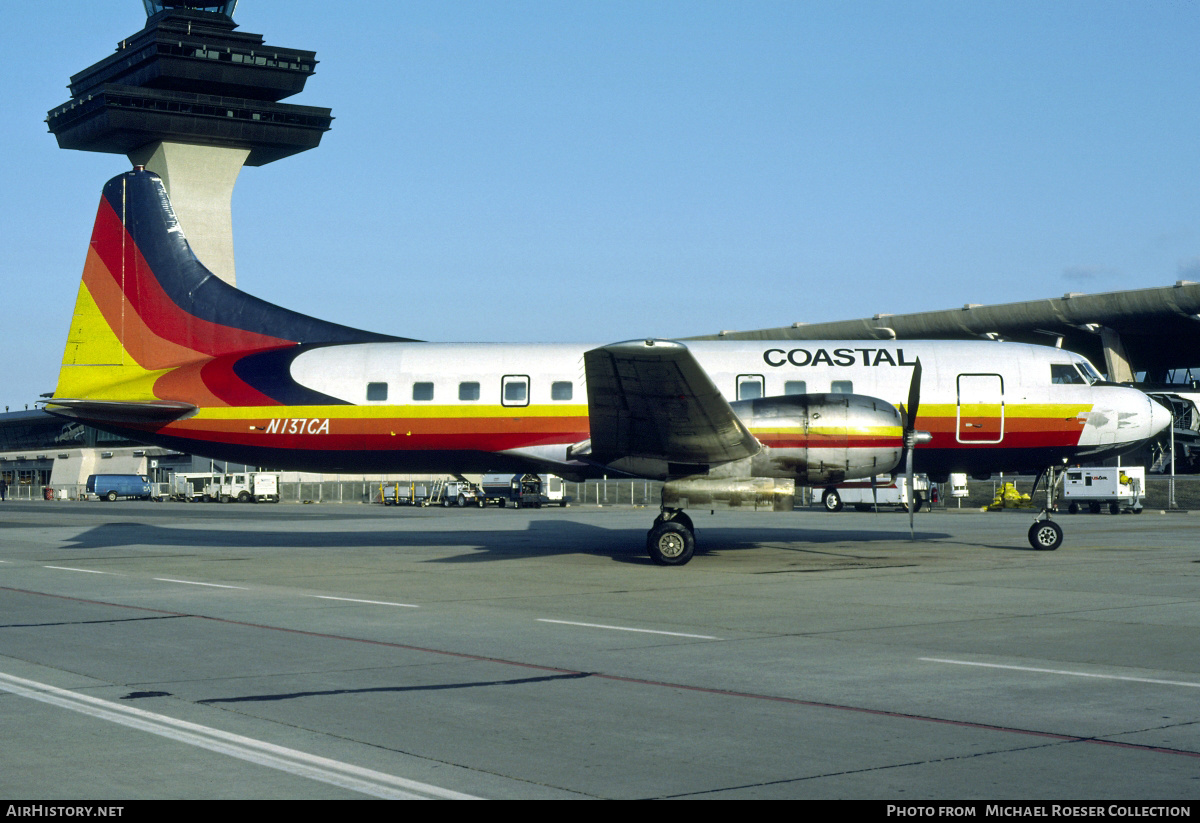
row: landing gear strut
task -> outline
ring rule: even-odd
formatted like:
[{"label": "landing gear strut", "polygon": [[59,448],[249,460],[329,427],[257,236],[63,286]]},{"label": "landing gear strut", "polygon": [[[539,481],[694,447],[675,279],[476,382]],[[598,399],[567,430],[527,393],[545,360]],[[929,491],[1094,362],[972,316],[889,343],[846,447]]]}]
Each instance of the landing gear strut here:
[{"label": "landing gear strut", "polygon": [[677,566],[687,564],[694,554],[695,544],[694,527],[690,518],[681,510],[664,508],[647,534],[647,551],[653,562],[660,565]]},{"label": "landing gear strut", "polygon": [[1051,466],[1044,470],[1035,481],[1031,496],[1036,493],[1038,484],[1044,476],[1048,477],[1046,508],[1041,511],[1028,531],[1028,540],[1033,549],[1048,551],[1056,550],[1063,542],[1064,534],[1062,527],[1050,519],[1051,512],[1057,511],[1057,485],[1055,481],[1055,468]]}]

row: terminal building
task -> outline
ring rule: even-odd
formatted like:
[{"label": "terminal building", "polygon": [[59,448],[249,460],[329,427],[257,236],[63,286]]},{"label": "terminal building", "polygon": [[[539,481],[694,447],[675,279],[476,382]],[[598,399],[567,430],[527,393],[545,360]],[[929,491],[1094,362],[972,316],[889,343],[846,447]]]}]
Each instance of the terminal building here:
[{"label": "terminal building", "polygon": [[[154,478],[166,476],[176,471],[186,472],[196,470],[197,458],[138,443],[71,421],[56,417],[39,409],[0,414],[0,477],[7,483],[11,497],[42,497],[47,487],[65,490],[70,497],[76,497],[90,474],[136,474]],[[201,463],[207,469],[208,460]]]},{"label": "terminal building", "polygon": [[[260,469],[270,471],[272,467],[249,467],[186,454],[129,440],[68,419],[57,417],[39,409],[0,413],[0,478],[6,482],[8,499],[42,499],[51,495],[59,499],[78,499],[83,497],[88,477],[94,474],[131,474],[144,476],[153,483],[170,483],[174,474],[236,474]],[[315,474],[294,472],[279,472],[286,487],[285,500],[333,500],[341,502],[357,502],[374,499],[382,484],[415,481],[430,484],[441,476]]]}]

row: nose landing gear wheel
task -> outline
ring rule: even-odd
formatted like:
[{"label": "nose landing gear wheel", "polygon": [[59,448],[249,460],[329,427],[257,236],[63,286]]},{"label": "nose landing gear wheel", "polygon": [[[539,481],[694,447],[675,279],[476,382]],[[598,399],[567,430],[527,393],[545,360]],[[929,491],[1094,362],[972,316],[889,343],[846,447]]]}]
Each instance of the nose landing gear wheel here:
[{"label": "nose landing gear wheel", "polygon": [[649,531],[647,537],[647,551],[651,559],[658,565],[674,566],[683,565],[689,562],[694,553],[695,543],[692,531],[683,524],[675,520],[657,522]]},{"label": "nose landing gear wheel", "polygon": [[1050,520],[1042,520],[1034,523],[1029,530],[1028,537],[1031,546],[1035,549],[1049,551],[1057,549],[1062,543],[1064,534],[1061,526]]}]

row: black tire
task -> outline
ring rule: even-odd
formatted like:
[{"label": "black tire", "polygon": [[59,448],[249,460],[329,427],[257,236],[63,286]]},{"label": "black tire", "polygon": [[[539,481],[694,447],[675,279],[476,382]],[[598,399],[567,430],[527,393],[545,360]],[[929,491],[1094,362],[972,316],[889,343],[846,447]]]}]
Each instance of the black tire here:
[{"label": "black tire", "polygon": [[1068,512],[1073,515],[1079,513],[1080,509],[1078,502],[1071,502],[1068,507]]},{"label": "black tire", "polygon": [[671,566],[680,566],[689,562],[694,554],[695,545],[694,536],[691,530],[678,520],[657,522],[647,533],[647,551],[651,559],[658,565]]},{"label": "black tire", "polygon": [[1030,545],[1035,549],[1045,551],[1054,551],[1062,544],[1064,534],[1061,526],[1050,520],[1042,520],[1034,523],[1029,530],[1028,537]]},{"label": "black tire", "polygon": [[457,498],[457,505],[460,507],[466,507],[466,500],[465,495],[460,494]]},{"label": "black tire", "polygon": [[694,541],[696,537],[696,530],[692,520],[684,510],[675,510],[668,519],[661,513],[657,516],[653,524],[653,528],[669,520],[683,525],[692,535]]},{"label": "black tire", "polygon": [[844,506],[842,499],[836,489],[829,488],[824,491],[822,498],[822,504],[825,510],[829,512],[838,512],[842,510]]},{"label": "black tire", "polygon": [[110,490],[105,496],[105,499],[109,502],[115,502],[118,498],[118,494],[114,491]]},{"label": "black tire", "polygon": [[506,508],[507,504],[507,500],[503,498],[497,499],[497,506],[500,508]]},{"label": "black tire", "polygon": [[1101,511],[1101,505],[1098,501],[1094,501],[1089,504],[1089,511],[1093,514],[1099,514]]},{"label": "black tire", "polygon": [[1114,501],[1109,503],[1108,509],[1110,514],[1115,515],[1120,514],[1121,509],[1119,503]]},{"label": "black tire", "polygon": [[243,490],[238,494],[237,501],[240,503],[246,503],[251,501],[251,494],[247,491]]}]

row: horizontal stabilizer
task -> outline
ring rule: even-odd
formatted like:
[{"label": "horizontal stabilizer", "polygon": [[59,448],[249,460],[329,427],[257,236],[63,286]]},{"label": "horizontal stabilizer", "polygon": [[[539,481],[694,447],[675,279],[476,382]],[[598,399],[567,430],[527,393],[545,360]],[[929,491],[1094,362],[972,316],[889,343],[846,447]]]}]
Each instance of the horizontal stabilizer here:
[{"label": "horizontal stabilizer", "polygon": [[710,465],[730,462],[755,455],[762,449],[685,345],[674,341],[648,340],[613,344],[585,352],[591,434],[590,457],[605,464],[624,458],[642,458],[682,464]]},{"label": "horizontal stabilizer", "polygon": [[44,407],[47,412],[60,416],[79,419],[97,423],[136,424],[161,424],[189,417],[198,409],[190,403],[170,401],[136,402],[106,401],[82,399],[62,399],[56,398]]}]

